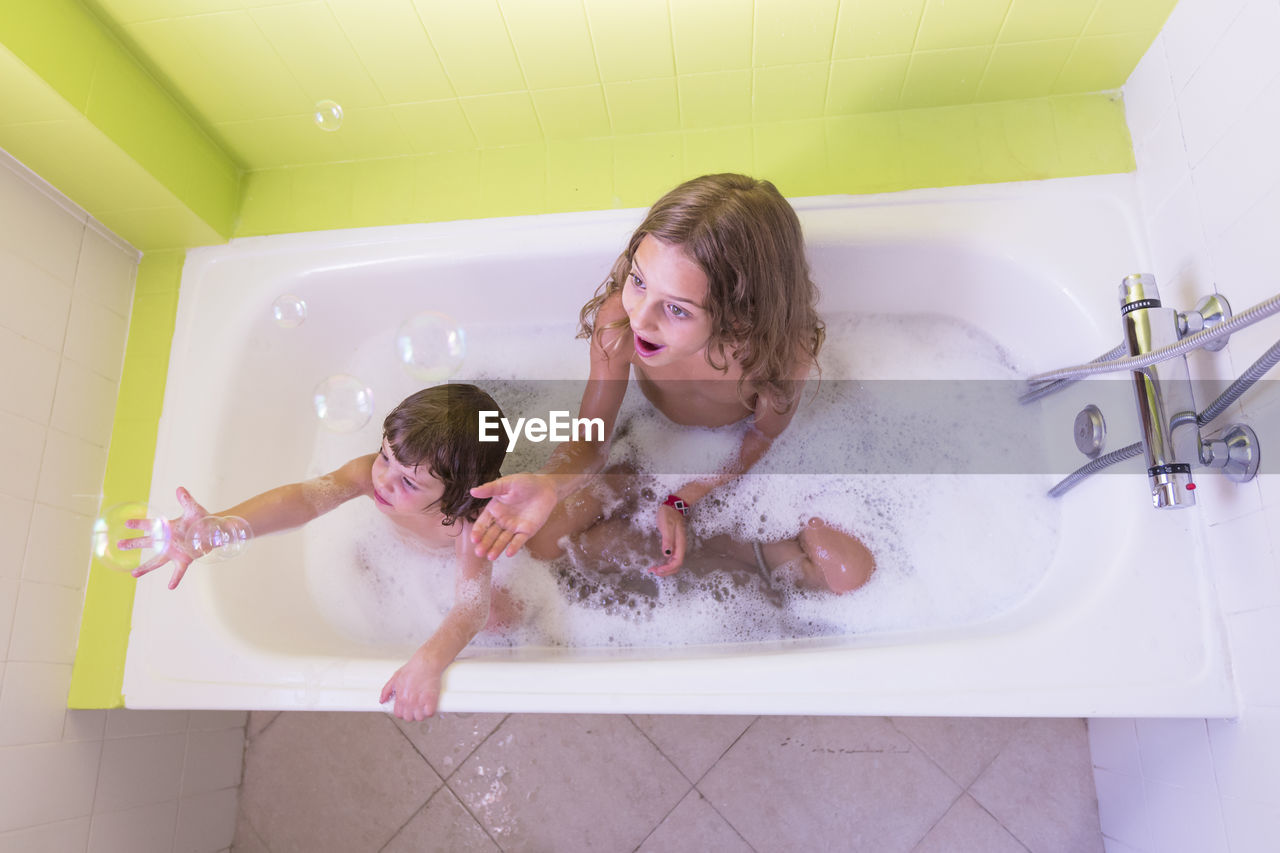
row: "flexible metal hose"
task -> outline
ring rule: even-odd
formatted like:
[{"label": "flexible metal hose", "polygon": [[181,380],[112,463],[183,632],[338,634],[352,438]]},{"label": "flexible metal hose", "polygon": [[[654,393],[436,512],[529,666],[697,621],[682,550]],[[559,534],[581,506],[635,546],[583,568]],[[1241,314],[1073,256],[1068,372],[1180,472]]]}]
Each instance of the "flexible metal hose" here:
[{"label": "flexible metal hose", "polygon": [[1241,396],[1267,372],[1280,361],[1280,340],[1278,340],[1238,378],[1211,404],[1197,416],[1199,426],[1206,425],[1217,417]]},{"label": "flexible metal hose", "polygon": [[[1045,384],[1023,394],[1019,399],[1019,403],[1026,404],[1033,402],[1057,391],[1078,380],[1074,379],[1059,379]],[[1121,356],[1128,349],[1123,343],[1104,354],[1092,360],[1089,364],[1095,364],[1110,361]]]},{"label": "flexible metal hose", "polygon": [[1088,477],[1112,465],[1138,455],[1142,452],[1142,442],[1137,442],[1094,459],[1065,478],[1048,491],[1048,496],[1057,498]]},{"label": "flexible metal hose", "polygon": [[1074,380],[1103,373],[1121,370],[1138,371],[1164,360],[1184,355],[1218,338],[1232,334],[1280,311],[1280,293],[1223,322],[1186,337],[1174,344],[1137,356],[1129,356],[1109,361],[1080,365],[1042,373],[1031,377],[1028,381],[1032,385],[1031,392],[1038,391],[1044,384],[1060,380]]},{"label": "flexible metal hose", "polygon": [[[1280,361],[1280,340],[1278,340],[1217,398],[1197,416],[1197,426],[1205,426],[1219,416],[1266,373]],[[1094,459],[1065,478],[1048,491],[1049,497],[1059,497],[1086,478],[1112,465],[1138,455],[1142,450],[1142,441],[1127,446]]]}]

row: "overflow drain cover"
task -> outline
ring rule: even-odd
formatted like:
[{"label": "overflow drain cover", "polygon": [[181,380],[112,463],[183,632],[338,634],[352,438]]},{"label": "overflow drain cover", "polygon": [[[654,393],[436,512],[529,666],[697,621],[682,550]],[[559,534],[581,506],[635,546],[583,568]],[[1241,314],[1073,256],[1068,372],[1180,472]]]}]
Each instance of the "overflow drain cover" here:
[{"label": "overflow drain cover", "polygon": [[1101,412],[1097,406],[1089,404],[1077,414],[1074,424],[1075,444],[1080,451],[1091,458],[1095,458],[1100,454],[1104,444],[1106,431],[1105,422]]}]

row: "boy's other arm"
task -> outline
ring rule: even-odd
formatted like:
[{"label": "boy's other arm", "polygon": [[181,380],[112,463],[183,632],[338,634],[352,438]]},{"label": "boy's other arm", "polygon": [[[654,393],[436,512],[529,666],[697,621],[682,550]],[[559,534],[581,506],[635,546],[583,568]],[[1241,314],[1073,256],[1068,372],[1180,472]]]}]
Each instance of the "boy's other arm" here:
[{"label": "boy's other arm", "polygon": [[382,689],[379,702],[385,703],[395,696],[394,715],[405,720],[422,720],[433,715],[437,708],[443,673],[488,621],[492,586],[492,562],[474,554],[470,546],[470,523],[465,523],[457,539],[456,556],[458,567],[455,584],[454,604],[436,631],[389,680]]}]

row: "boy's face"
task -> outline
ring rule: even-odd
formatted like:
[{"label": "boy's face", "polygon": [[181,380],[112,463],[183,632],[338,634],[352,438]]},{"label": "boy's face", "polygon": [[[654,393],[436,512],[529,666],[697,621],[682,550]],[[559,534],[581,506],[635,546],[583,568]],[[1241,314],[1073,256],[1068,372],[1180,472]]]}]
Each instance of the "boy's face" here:
[{"label": "boy's face", "polygon": [[706,274],[679,246],[646,234],[637,248],[627,280],[622,290],[622,302],[630,323],[635,351],[641,363],[657,367],[703,353],[710,339],[711,323],[706,305],[709,289]]},{"label": "boy's face", "polygon": [[426,466],[411,468],[404,466],[395,458],[388,441],[384,438],[378,455],[373,462],[372,475],[375,502],[380,510],[389,514],[419,515],[442,498],[445,484],[429,472]]}]

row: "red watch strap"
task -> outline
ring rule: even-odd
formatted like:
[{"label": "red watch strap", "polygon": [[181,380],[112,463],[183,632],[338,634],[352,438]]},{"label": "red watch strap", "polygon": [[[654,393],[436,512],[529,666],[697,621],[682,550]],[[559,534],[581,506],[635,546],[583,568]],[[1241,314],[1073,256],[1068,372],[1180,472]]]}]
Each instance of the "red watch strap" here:
[{"label": "red watch strap", "polygon": [[691,505],[675,494],[669,494],[662,505],[670,506],[680,512],[682,516],[687,516],[691,507]]}]

